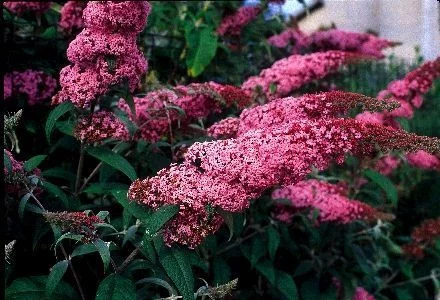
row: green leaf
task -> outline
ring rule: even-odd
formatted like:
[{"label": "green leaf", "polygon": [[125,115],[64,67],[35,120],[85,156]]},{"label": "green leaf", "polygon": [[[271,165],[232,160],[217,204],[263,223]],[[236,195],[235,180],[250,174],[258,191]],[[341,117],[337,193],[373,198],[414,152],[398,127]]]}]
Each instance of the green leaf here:
[{"label": "green leaf", "polygon": [[387,177],[373,170],[369,169],[368,169],[364,171],[364,176],[366,177],[381,187],[381,188],[386,194],[388,198],[394,206],[396,206],[398,201],[398,195],[397,190],[392,181]]},{"label": "green leaf", "polygon": [[28,201],[32,194],[28,193],[21,198],[18,209],[18,213],[20,218],[23,219],[24,212]]},{"label": "green leaf", "polygon": [[200,75],[209,64],[214,57],[216,53],[218,45],[217,38],[212,28],[207,27],[200,29],[186,30],[185,34],[185,38],[187,43],[188,51],[188,55],[186,61],[187,66],[189,75],[193,77]]},{"label": "green leaf", "polygon": [[127,190],[113,190],[115,191],[111,191],[111,193],[120,204],[126,209],[134,216],[142,221],[143,221],[149,218],[151,213],[145,208],[133,201],[129,201],[127,197]]},{"label": "green leaf", "polygon": [[58,238],[55,244],[55,249],[61,241],[65,239],[70,239],[78,241],[82,241],[83,237],[83,235],[74,234],[69,232],[65,233]]},{"label": "green leaf", "polygon": [[294,277],[303,275],[307,273],[313,269],[313,261],[311,260],[304,260],[300,262],[293,275]]},{"label": "green leaf", "polygon": [[298,293],[297,290],[296,285],[292,277],[288,274],[282,271],[277,271],[276,285],[277,289],[282,292],[287,299],[293,299],[291,300],[299,299]]},{"label": "green leaf", "polygon": [[41,34],[40,35],[41,38],[46,39],[55,39],[57,35],[57,30],[55,26],[50,26],[52,27],[49,27]]},{"label": "green leaf", "polygon": [[133,225],[129,227],[124,235],[122,243],[122,246],[123,248],[126,243],[126,242],[133,239],[138,229],[138,225]]},{"label": "green leaf", "polygon": [[46,285],[46,298],[50,298],[54,291],[64,275],[67,269],[68,265],[68,261],[66,260],[62,260],[55,264],[52,268],[47,280]]},{"label": "green leaf", "polygon": [[103,162],[120,171],[129,177],[133,181],[137,179],[136,173],[134,169],[128,161],[123,157],[107,148],[103,147],[92,147],[87,149],[87,153]]},{"label": "green leaf", "polygon": [[179,205],[166,205],[168,206],[163,206],[158,209],[145,220],[146,230],[145,235],[146,233],[147,238],[152,238],[160,229],[163,225],[167,222],[175,215],[176,215],[179,210]]},{"label": "green leaf", "polygon": [[74,249],[74,250],[71,255],[72,258],[78,256],[80,256],[95,252],[99,251],[98,250],[96,246],[92,244],[83,244],[85,245],[80,245]]},{"label": "green leaf", "polygon": [[[40,300],[45,299],[46,289],[47,276],[31,276],[29,277],[19,278],[14,280],[11,284],[6,290],[5,299],[12,300]],[[74,289],[69,285],[62,281],[61,280],[51,295],[50,300],[74,300],[78,299],[78,296]]]},{"label": "green leaf", "polygon": [[123,190],[127,191],[128,189],[128,185],[116,182],[109,182],[105,183],[92,183],[88,185],[89,186],[82,191],[86,193],[99,194],[109,194],[113,191]]},{"label": "green leaf", "polygon": [[252,239],[250,243],[248,243],[242,244],[241,249],[246,258],[250,261],[251,265],[254,266],[258,261],[258,260],[266,254],[267,249],[265,244],[261,238],[257,236]]},{"label": "green leaf", "polygon": [[42,177],[44,178],[51,177],[68,180],[70,182],[71,182],[75,181],[76,175],[73,173],[60,167],[56,167],[42,171]]},{"label": "green leaf", "polygon": [[166,249],[169,251],[164,251],[159,257],[160,262],[167,274],[171,279],[176,286],[178,290],[183,297],[184,300],[194,300],[194,279],[192,271],[191,266],[187,257],[184,252],[176,249]]},{"label": "green leaf", "polygon": [[143,240],[142,242],[142,246],[141,250],[144,256],[150,261],[154,264],[157,264],[157,255],[155,249],[153,245],[153,242],[147,240]]},{"label": "green leaf", "polygon": [[100,211],[95,215],[103,221],[106,221],[104,220],[108,219],[109,215],[109,212],[107,211]]},{"label": "green leaf", "polygon": [[269,254],[272,260],[274,260],[276,252],[279,246],[280,242],[280,236],[278,232],[275,228],[271,227],[269,227],[267,231],[268,237],[268,246]]},{"label": "green leaf", "polygon": [[408,288],[397,288],[393,291],[396,295],[398,300],[413,300],[414,298],[411,294],[410,289]]},{"label": "green leaf", "polygon": [[44,183],[43,181],[43,188],[62,202],[64,207],[69,207],[69,201],[68,197],[64,191],[56,185],[53,184],[49,182],[45,181]]},{"label": "green leaf", "polygon": [[135,271],[140,270],[144,271],[148,269],[150,269],[154,270],[155,268],[155,266],[153,264],[146,260],[140,259],[134,259],[124,270],[124,274],[131,274]]},{"label": "green leaf", "polygon": [[275,287],[288,299],[299,299],[297,290],[296,285],[293,279],[289,274],[279,270],[274,269],[273,265],[269,261],[265,261],[259,263],[255,266],[258,271]]},{"label": "green leaf", "polygon": [[68,136],[74,136],[74,126],[75,124],[70,120],[66,120],[68,121],[63,121],[57,122],[56,126],[55,126],[59,131]]},{"label": "green leaf", "polygon": [[35,225],[35,227],[32,244],[32,249],[35,253],[35,251],[37,244],[42,237],[50,231],[50,226],[45,222],[37,222]]},{"label": "green leaf", "polygon": [[273,285],[274,284],[276,279],[276,275],[275,270],[272,264],[268,261],[264,261],[259,263],[254,267]]},{"label": "green leaf", "polygon": [[223,284],[229,282],[231,275],[231,270],[229,266],[226,261],[219,257],[214,257],[214,259],[212,263],[212,268],[214,276],[214,284],[218,284],[216,285]]},{"label": "green leaf", "polygon": [[317,278],[314,278],[303,282],[300,287],[300,292],[302,300],[303,299],[320,299],[324,300],[326,298],[322,299],[320,296],[319,282]]},{"label": "green leaf", "polygon": [[145,278],[140,280],[136,282],[136,285],[145,284],[154,284],[162,287],[168,290],[170,298],[172,296],[177,296],[177,293],[173,287],[165,281],[159,278],[148,277],[150,278]]},{"label": "green leaf", "polygon": [[117,274],[111,274],[102,281],[99,286],[97,291],[95,300],[129,300],[136,299],[136,292],[134,283],[130,280]]},{"label": "green leaf", "polygon": [[48,143],[50,143],[50,137],[56,123],[58,119],[68,112],[76,108],[75,107],[71,102],[64,102],[56,107],[55,109],[51,111],[46,122],[45,128],[45,132]]},{"label": "green leaf", "polygon": [[369,264],[370,261],[369,260],[366,256],[364,252],[360,247],[356,245],[352,245],[353,253],[356,260],[359,266],[365,274],[370,274],[374,271],[370,265]]},{"label": "green leaf", "polygon": [[93,242],[93,243],[96,247],[100,255],[103,262],[104,268],[104,273],[107,270],[111,259],[109,247],[107,245],[103,240],[99,239],[98,239]]}]

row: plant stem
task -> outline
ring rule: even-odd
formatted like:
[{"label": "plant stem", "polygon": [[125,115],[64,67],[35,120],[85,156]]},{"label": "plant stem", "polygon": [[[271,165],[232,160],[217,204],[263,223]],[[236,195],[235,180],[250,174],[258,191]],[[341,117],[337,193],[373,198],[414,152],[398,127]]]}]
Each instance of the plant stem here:
[{"label": "plant stem", "polygon": [[138,247],[136,247],[130,254],[122,263],[118,268],[117,267],[115,273],[120,273],[136,256],[139,252],[140,251]]},{"label": "plant stem", "polygon": [[[102,162],[100,162],[91,173],[85,180],[83,184],[81,186],[78,192],[79,195],[81,193],[92,178],[99,170],[102,165]],[[127,157],[132,151],[130,150],[123,156]],[[114,151],[117,145],[111,150]]]},{"label": "plant stem", "polygon": [[74,191],[75,196],[77,196],[79,192],[81,178],[82,176],[82,171],[84,162],[84,158],[85,146],[81,141],[80,155],[77,171],[76,177],[75,188],[75,193]]},{"label": "plant stem", "polygon": [[60,247],[66,260],[68,261],[69,266],[71,270],[76,283],[82,300],[86,300],[86,298],[81,285],[79,279],[71,261],[65,249],[61,243],[60,242]]},{"label": "plant stem", "polygon": [[432,274],[432,275],[421,277],[414,279],[404,281],[389,285],[383,288],[386,289],[393,287],[400,286],[410,283],[417,283],[435,278],[440,278],[440,274]]},{"label": "plant stem", "polygon": [[[66,251],[62,244],[60,242],[60,247],[66,260],[67,260],[70,268],[74,277],[76,283],[81,296],[81,298],[82,300],[86,300],[83,290],[76,272]],[[33,193],[33,190],[30,190],[28,187],[27,189],[31,196],[35,201],[40,208],[45,212],[47,212],[47,211],[40,201],[36,197]]]},{"label": "plant stem", "polygon": [[257,230],[248,235],[242,238],[238,238],[235,242],[220,250],[215,253],[216,256],[228,251],[231,249],[235,248],[235,247],[240,245],[245,241],[257,234],[264,232],[268,227],[272,225],[272,223],[261,228],[255,229]]},{"label": "plant stem", "polygon": [[78,192],[79,193],[81,193],[84,189],[93,176],[97,173],[102,165],[102,162],[100,162],[91,173],[85,180],[84,182],[80,188]]}]

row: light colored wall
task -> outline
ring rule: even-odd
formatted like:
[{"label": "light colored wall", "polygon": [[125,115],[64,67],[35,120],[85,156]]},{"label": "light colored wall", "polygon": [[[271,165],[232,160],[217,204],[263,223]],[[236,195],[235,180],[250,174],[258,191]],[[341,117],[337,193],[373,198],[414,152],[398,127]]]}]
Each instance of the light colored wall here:
[{"label": "light colored wall", "polygon": [[324,6],[303,19],[299,23],[300,28],[306,32],[313,32],[321,25],[330,25],[333,21],[339,29],[363,32],[369,29],[376,31],[380,36],[388,39],[402,42],[403,44],[386,52],[389,53],[395,53],[397,56],[409,59],[414,57],[414,47],[417,45],[421,47],[422,54],[428,59],[432,59],[440,55],[440,2],[437,0],[324,0]]}]

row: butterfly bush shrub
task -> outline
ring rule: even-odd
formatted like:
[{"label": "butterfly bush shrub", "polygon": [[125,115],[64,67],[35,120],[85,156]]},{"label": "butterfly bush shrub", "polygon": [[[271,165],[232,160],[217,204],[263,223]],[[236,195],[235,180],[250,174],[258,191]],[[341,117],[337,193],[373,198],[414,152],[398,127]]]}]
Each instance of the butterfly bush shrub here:
[{"label": "butterfly bush shrub", "polygon": [[56,1],[48,2],[5,2],[3,6],[5,51],[4,94],[4,147],[5,295],[7,299],[44,298],[51,299],[431,299],[439,296],[440,243],[439,236],[440,154],[440,58],[425,62],[416,52],[414,61],[408,63],[387,54],[399,44],[372,34],[333,28],[307,34],[267,12],[284,1],[262,1],[249,5],[236,1]]}]

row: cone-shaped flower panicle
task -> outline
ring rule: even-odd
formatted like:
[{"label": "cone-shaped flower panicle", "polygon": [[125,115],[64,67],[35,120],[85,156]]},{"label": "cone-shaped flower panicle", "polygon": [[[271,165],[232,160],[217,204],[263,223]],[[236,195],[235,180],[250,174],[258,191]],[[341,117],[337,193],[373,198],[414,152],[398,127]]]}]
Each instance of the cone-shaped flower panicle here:
[{"label": "cone-shaped flower panicle", "polygon": [[366,122],[388,125],[399,128],[399,123],[394,120],[394,118],[399,117],[411,119],[413,116],[414,109],[419,108],[423,102],[423,94],[428,92],[436,78],[440,77],[440,57],[434,60],[426,62],[419,67],[410,72],[402,79],[391,82],[386,89],[380,92],[377,97],[380,99],[391,99],[400,102],[400,107],[390,112],[374,113],[374,114],[366,112],[358,115],[356,119]]},{"label": "cone-shaped flower panicle", "polygon": [[68,59],[73,64],[61,69],[60,76],[61,91],[53,99],[52,104],[70,101],[77,106],[83,108],[89,107],[92,103],[109,90],[111,86],[127,82],[129,88],[132,92],[138,86],[141,76],[147,71],[147,63],[143,54],[136,46],[136,36],[144,28],[150,9],[149,3],[145,1],[91,1],[83,11],[84,29],[70,44],[67,53]]},{"label": "cone-shaped flower panicle", "polygon": [[419,151],[407,154],[406,157],[407,160],[410,165],[421,169],[431,170],[435,170],[440,171],[440,157],[429,153],[423,150],[419,150]]},{"label": "cone-shaped flower panicle", "polygon": [[[201,118],[206,117],[214,112],[221,112],[223,107],[230,107],[234,105],[241,108],[251,103],[251,98],[245,94],[242,90],[234,86],[217,84],[213,82],[202,84],[191,84],[187,86],[178,86],[173,90],[164,89],[150,92],[141,98],[134,97],[134,101],[136,109],[136,116],[137,122],[140,128],[134,139],[144,139],[153,142],[155,142],[168,133],[170,126],[180,120],[180,127],[185,127],[184,125]],[[119,103],[119,108],[126,112],[132,120],[134,120],[129,107],[123,99]]]},{"label": "cone-shaped flower panicle", "polygon": [[99,111],[89,116],[81,118],[76,126],[74,130],[74,134],[76,138],[85,143],[91,143],[100,142],[106,139],[111,138],[117,140],[126,141],[130,139],[129,133],[124,123],[112,113],[107,111]]},{"label": "cone-shaped flower panicle", "polygon": [[61,31],[66,35],[71,35],[76,33],[84,27],[82,16],[84,8],[86,7],[86,1],[67,1],[61,9],[60,14],[60,19],[58,25]]},{"label": "cone-shaped flower panicle", "polygon": [[217,139],[224,138],[232,138],[237,136],[240,124],[240,119],[238,118],[232,117],[228,117],[214,124],[208,128],[207,133],[208,135]]},{"label": "cone-shaped flower panicle", "polygon": [[440,238],[440,218],[435,219],[427,219],[420,225],[413,230],[411,235],[412,241],[408,244],[403,246],[404,252],[409,256],[414,257],[418,259],[422,259],[425,255],[425,248],[433,244],[436,240]]},{"label": "cone-shaped flower panicle", "polygon": [[128,34],[129,33],[136,35],[142,31],[146,24],[148,14],[149,15],[151,8],[150,4],[146,1],[92,1],[88,3],[83,15],[85,26],[93,30],[109,33],[115,33],[115,32]]},{"label": "cone-shaped flower panicle", "polygon": [[388,154],[383,156],[377,160],[376,165],[375,163],[374,169],[378,171],[380,173],[386,176],[388,176],[399,166],[401,161],[400,158],[391,154]]},{"label": "cone-shaped flower panicle", "polygon": [[389,220],[393,218],[392,215],[381,212],[367,204],[347,198],[347,189],[341,185],[333,184],[326,182],[315,180],[305,180],[292,185],[286,186],[275,190],[272,194],[272,199],[285,199],[289,200],[294,208],[301,209],[317,209],[319,213],[317,221],[322,222],[335,222],[343,224],[349,223],[356,220],[363,220],[370,221],[378,219],[382,219]]},{"label": "cone-shaped flower panicle", "polygon": [[[269,44],[273,45],[274,47],[281,48],[285,48],[290,45],[292,45],[294,54],[300,53],[300,50],[309,47],[309,39],[307,35],[303,32],[297,28],[288,28],[281,33],[271,36],[268,40]],[[338,50],[337,48],[333,50]]]},{"label": "cone-shaped flower panicle", "polygon": [[394,102],[379,101],[376,99],[359,94],[347,92],[335,91],[316,94],[307,94],[300,97],[292,97],[276,99],[264,105],[246,109],[241,113],[238,132],[240,134],[249,130],[254,129],[268,127],[285,123],[294,122],[304,119],[315,119],[344,116],[353,108],[359,107],[365,110],[377,111],[394,109],[398,104]]},{"label": "cone-shaped flower panicle", "polygon": [[94,215],[90,216],[83,212],[46,212],[43,214],[47,222],[51,224],[56,225],[61,227],[62,231],[69,232],[74,234],[83,235],[82,242],[88,243],[92,242],[98,238],[95,225],[101,223],[105,223],[100,218]]},{"label": "cone-shaped flower panicle", "polygon": [[[345,154],[350,152],[357,155],[370,155],[380,149],[402,148],[407,149],[419,147],[426,149],[440,150],[440,140],[421,137],[398,130],[377,125],[364,124],[354,120],[336,119],[325,119],[316,121],[304,120],[249,131],[235,138],[195,144],[188,148],[181,165],[172,164],[168,169],[163,169],[154,177],[135,181],[131,186],[128,193],[129,198],[154,209],[167,204],[180,204],[181,212],[202,213],[201,219],[205,219],[207,207],[214,209],[211,218],[218,216],[216,209],[239,213],[249,206],[249,201],[261,195],[263,191],[273,186],[293,184],[303,180],[312,170],[312,166],[322,170],[327,168],[332,161],[343,163]],[[175,231],[166,231],[165,240],[169,241],[168,236],[173,235],[173,240],[187,245],[190,238],[186,235],[179,238]],[[209,232],[199,230],[193,234],[198,236],[194,240],[204,239],[198,234]],[[194,247],[195,243],[188,246]]]},{"label": "cone-shaped flower panicle", "polygon": [[5,182],[8,182],[10,178],[16,174],[20,173],[24,173],[23,167],[23,163],[19,161],[16,160],[13,156],[11,152],[5,149],[4,150],[4,155],[5,153],[8,157],[11,164],[10,169],[10,171],[5,164],[4,169]]},{"label": "cone-shaped flower panicle", "polygon": [[338,70],[341,66],[361,60],[364,57],[360,55],[341,51],[328,51],[326,52],[320,52],[307,55],[293,55],[277,61],[269,68],[263,70],[259,75],[250,77],[242,84],[242,88],[251,95],[259,85],[263,91],[269,97],[279,97],[286,96],[290,93],[298,89],[304,85],[318,79],[321,79],[329,74]]},{"label": "cone-shaped flower panicle", "polygon": [[47,1],[6,1],[2,4],[12,12],[18,15],[21,15],[27,12],[39,13],[43,13],[47,10],[48,10],[51,4],[51,2]]},{"label": "cone-shaped flower panicle", "polygon": [[296,54],[308,49],[315,51],[321,51],[336,50],[347,51],[380,58],[384,57],[382,51],[386,48],[396,45],[396,43],[388,40],[379,38],[372,34],[347,31],[336,29],[317,31],[309,35],[307,35],[298,29],[293,28],[289,28],[279,34],[273,36],[268,39],[269,43],[278,48],[284,48],[292,44],[292,52]]},{"label": "cone-shaped flower panicle", "polygon": [[[37,168],[30,172],[26,172],[24,168],[24,163],[15,159],[11,152],[5,149],[4,148],[4,153],[7,157],[9,163],[6,163],[4,167],[4,185],[6,194],[15,195],[19,195],[23,192],[27,192],[26,187],[31,185],[28,181],[28,176],[32,175],[39,176],[41,175],[41,170]],[[35,194],[40,193],[41,189],[37,187],[34,191]]]},{"label": "cone-shaped flower panicle", "polygon": [[253,20],[260,14],[262,10],[259,6],[241,6],[237,11],[230,15],[225,16],[221,22],[217,29],[217,33],[221,36],[239,36],[244,26],[245,26]]},{"label": "cone-shaped flower panicle", "polygon": [[4,99],[15,97],[19,95],[25,95],[27,99],[27,103],[30,105],[35,105],[51,97],[55,92],[57,85],[56,80],[51,76],[40,71],[32,70],[29,69],[22,72],[14,71],[14,72],[5,74],[4,79]]}]

